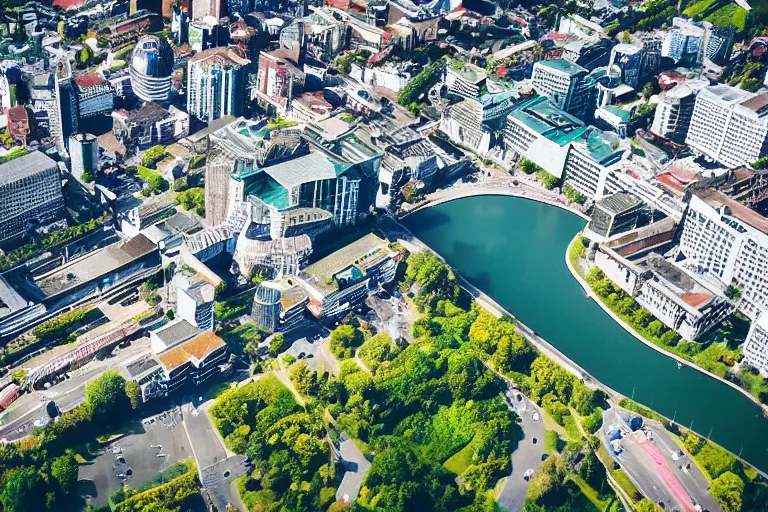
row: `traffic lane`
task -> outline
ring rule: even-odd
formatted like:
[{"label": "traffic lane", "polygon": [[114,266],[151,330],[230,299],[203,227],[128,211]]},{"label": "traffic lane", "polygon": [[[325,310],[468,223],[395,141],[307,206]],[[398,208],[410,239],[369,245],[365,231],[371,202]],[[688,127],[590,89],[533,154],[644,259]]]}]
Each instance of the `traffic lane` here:
[{"label": "traffic lane", "polygon": [[619,462],[626,472],[637,486],[640,492],[655,503],[662,503],[669,505],[676,502],[664,483],[660,478],[646,452],[635,443],[623,437],[620,443],[623,451],[618,457]]},{"label": "traffic lane", "polygon": [[522,510],[526,495],[529,482],[524,477],[527,470],[536,470],[542,462],[543,454],[543,443],[545,431],[541,412],[536,405],[521,393],[514,391],[515,397],[519,396],[523,399],[514,398],[512,407],[521,419],[519,424],[523,431],[523,438],[511,456],[512,472],[505,482],[497,500],[500,506],[510,511],[517,511]]},{"label": "traffic lane", "polygon": [[[652,439],[666,459],[670,468],[674,468],[673,472],[685,489],[703,509],[713,512],[719,512],[723,510],[708,493],[709,483],[694,461],[689,458],[670,437],[671,435],[662,428],[649,428],[652,435]],[[678,461],[673,460],[672,453],[681,453]]]},{"label": "traffic lane", "polygon": [[193,405],[188,403],[182,407],[183,417],[183,422],[188,436],[191,441],[194,455],[200,468],[205,468],[224,460],[227,459],[227,453],[214,427],[202,407],[195,408]]}]

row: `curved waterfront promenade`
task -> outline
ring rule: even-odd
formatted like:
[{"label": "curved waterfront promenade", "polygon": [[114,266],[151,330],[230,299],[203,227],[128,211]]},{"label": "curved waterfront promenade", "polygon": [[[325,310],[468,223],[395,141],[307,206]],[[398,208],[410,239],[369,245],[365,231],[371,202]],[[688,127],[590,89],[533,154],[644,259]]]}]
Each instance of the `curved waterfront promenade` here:
[{"label": "curved waterfront promenade", "polygon": [[568,255],[571,245],[577,240],[576,236],[569,246],[569,250],[566,251],[565,260],[567,267],[572,275],[577,281],[582,288],[596,304],[618,324],[637,339],[649,347],[660,353],[673,359],[679,363],[690,367],[712,378],[720,381],[738,391],[748,398],[762,409],[768,415],[768,406],[762,403],[746,390],[738,385],[719,376],[673,353],[666,351],[647,340],[634,329],[620,318],[609,308],[602,302],[589,285],[573,266]]}]

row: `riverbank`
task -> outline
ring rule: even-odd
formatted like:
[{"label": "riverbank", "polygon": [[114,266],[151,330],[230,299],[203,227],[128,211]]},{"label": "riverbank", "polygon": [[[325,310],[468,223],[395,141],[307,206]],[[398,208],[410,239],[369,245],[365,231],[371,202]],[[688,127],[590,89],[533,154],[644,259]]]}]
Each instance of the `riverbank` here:
[{"label": "riverbank", "polygon": [[572,247],[580,238],[578,233],[569,245],[565,255],[565,260],[569,271],[589,297],[606,313],[618,324],[631,335],[649,347],[662,354],[674,360],[678,363],[692,368],[709,377],[717,380],[725,384],[738,391],[748,398],[756,405],[760,407],[764,415],[768,416],[768,406],[762,403],[747,390],[736,384],[721,377],[690,361],[662,348],[648,340],[611,310],[595,293],[592,288],[586,281],[579,271],[575,268],[570,256]]}]

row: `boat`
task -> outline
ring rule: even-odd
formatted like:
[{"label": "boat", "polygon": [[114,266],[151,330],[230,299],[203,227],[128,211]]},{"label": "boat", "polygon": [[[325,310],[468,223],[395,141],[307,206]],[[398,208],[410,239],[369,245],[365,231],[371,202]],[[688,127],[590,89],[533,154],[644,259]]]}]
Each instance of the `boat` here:
[{"label": "boat", "polygon": [[677,361],[678,370],[679,369],[683,367],[681,366],[683,366],[681,362]]}]

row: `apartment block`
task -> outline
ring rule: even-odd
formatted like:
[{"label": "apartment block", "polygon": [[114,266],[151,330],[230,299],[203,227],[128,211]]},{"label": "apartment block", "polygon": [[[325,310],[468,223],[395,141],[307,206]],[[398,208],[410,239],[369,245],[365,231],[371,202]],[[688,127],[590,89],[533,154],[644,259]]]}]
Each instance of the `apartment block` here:
[{"label": "apartment block", "polygon": [[703,88],[697,96],[693,113],[685,143],[693,149],[725,166],[734,167],[751,163],[768,154],[768,91],[762,90],[755,93],[723,85],[717,85]]},{"label": "apartment block", "polygon": [[589,75],[587,69],[563,59],[556,59],[537,62],[533,67],[532,79],[535,90],[541,95],[548,97],[560,108],[573,115],[582,119],[591,114],[594,109],[594,82]]}]

